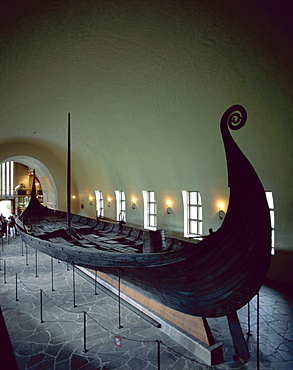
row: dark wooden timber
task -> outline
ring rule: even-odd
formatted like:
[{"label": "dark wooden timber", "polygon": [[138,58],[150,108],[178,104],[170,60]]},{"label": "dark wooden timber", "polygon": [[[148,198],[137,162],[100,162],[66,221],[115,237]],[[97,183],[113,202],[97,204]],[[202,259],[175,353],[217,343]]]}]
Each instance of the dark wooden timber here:
[{"label": "dark wooden timber", "polygon": [[246,361],[250,358],[250,356],[248,348],[247,343],[244,339],[238,317],[236,312],[235,312],[228,315],[227,316],[228,323],[229,327],[232,337],[235,351],[239,359]]},{"label": "dark wooden timber", "polygon": [[204,317],[213,317],[226,316],[234,313],[248,302],[257,294],[267,273],[270,261],[271,233],[269,212],[263,187],[254,169],[232,138],[229,129],[236,130],[244,125],[247,117],[245,109],[238,104],[226,110],[221,120],[221,132],[226,153],[230,196],[227,213],[220,228],[199,242],[189,240],[166,237],[166,245],[159,252],[143,253],[143,240],[148,239],[144,235],[150,231],[136,229],[122,224],[90,219],[76,215],[67,214],[76,231],[74,235],[66,231],[66,213],[51,210],[41,206],[33,196],[27,209],[19,216],[18,228],[25,243],[41,251],[61,260],[115,275],[119,267],[121,278],[134,284],[155,300],[169,307],[187,314]]}]

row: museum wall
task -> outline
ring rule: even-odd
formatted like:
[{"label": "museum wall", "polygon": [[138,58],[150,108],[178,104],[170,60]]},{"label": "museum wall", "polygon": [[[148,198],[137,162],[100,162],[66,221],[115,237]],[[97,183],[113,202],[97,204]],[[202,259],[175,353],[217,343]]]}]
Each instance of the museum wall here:
[{"label": "museum wall", "polygon": [[[273,191],[276,217],[276,249],[288,252],[292,259],[292,113],[292,27],[289,12],[290,3],[286,1],[211,1],[106,1],[6,1],[1,2],[0,23],[1,54],[0,119],[1,130],[0,145],[0,162],[16,154],[34,158],[45,164],[56,182],[59,209],[66,209],[65,196],[67,125],[68,111],[71,115],[72,151],[72,174],[76,198],[72,206],[74,212],[95,217],[95,206],[89,204],[88,198],[97,190],[102,190],[105,199],[109,196],[114,200],[115,190],[125,190],[127,202],[127,221],[143,226],[143,211],[142,190],[155,190],[158,208],[158,227],[168,231],[183,233],[182,190],[199,190],[203,201],[204,234],[212,227],[215,231],[221,224],[218,215],[219,201],[227,209],[229,193],[224,150],[219,128],[220,117],[228,107],[234,104],[242,104],[248,111],[248,123],[239,131],[233,132],[233,137],[255,168],[266,190]],[[282,279],[282,264],[276,263],[271,266],[271,274]],[[115,207],[113,202],[111,207],[105,207],[105,216],[115,217]],[[171,201],[172,214],[166,214],[166,199]],[[135,211],[131,207],[131,199],[134,195],[138,199]]]}]

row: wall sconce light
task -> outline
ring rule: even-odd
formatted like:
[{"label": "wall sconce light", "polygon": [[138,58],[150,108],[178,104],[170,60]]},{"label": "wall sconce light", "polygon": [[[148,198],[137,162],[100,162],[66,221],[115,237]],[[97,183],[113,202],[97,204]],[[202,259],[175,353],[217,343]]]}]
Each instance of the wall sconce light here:
[{"label": "wall sconce light", "polygon": [[74,195],[73,194],[72,199],[76,199],[76,196]]},{"label": "wall sconce light", "polygon": [[91,196],[89,196],[89,205],[92,205],[93,203],[93,197]]},{"label": "wall sconce light", "polygon": [[169,201],[167,201],[166,205],[167,207],[167,211],[166,209],[167,214],[171,214],[171,209],[170,205],[171,207],[171,202]]},{"label": "wall sconce light", "polygon": [[132,200],[132,209],[136,209],[136,198],[133,197]]},{"label": "wall sconce light", "polygon": [[224,219],[225,213],[223,210],[223,205],[221,202],[219,205],[219,209],[218,216],[219,214],[219,219],[222,220]]},{"label": "wall sconce light", "polygon": [[112,206],[111,205],[111,197],[108,197],[107,199],[108,203],[108,207]]}]

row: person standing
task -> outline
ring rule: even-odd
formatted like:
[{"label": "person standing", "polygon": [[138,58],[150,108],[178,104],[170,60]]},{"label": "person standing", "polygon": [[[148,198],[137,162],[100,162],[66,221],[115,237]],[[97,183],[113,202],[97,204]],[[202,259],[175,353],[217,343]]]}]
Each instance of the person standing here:
[{"label": "person standing", "polygon": [[12,237],[15,235],[15,219],[13,215],[12,215],[8,217],[8,234],[11,238]]},{"label": "person standing", "polygon": [[1,218],[1,235],[2,237],[6,237],[7,233],[7,223],[6,218],[7,217],[3,216]]}]

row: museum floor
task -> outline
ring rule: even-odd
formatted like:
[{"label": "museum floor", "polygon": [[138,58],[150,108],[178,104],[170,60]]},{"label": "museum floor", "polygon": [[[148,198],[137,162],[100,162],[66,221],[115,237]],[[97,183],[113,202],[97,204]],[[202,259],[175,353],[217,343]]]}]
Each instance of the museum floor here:
[{"label": "museum floor", "polygon": [[[201,369],[258,369],[257,357],[256,297],[250,302],[250,322],[248,326],[247,306],[238,312],[244,334],[250,329],[249,347],[252,358],[245,364],[233,359],[234,351],[227,323],[225,318],[213,319],[208,320],[216,341],[223,343],[224,362],[211,368],[204,364],[191,353],[165,334],[157,327],[146,321],[136,313],[121,304],[120,319],[118,302],[97,287],[95,295],[94,285],[75,273],[65,264],[33,250],[22,245],[20,237],[3,240],[0,276],[0,303],[19,369],[81,369],[85,370],[108,369],[130,369],[145,370],[158,369],[158,351],[160,368],[184,370]],[[260,292],[260,314],[259,369],[287,370],[293,369],[293,294],[280,288],[264,285]]]}]

